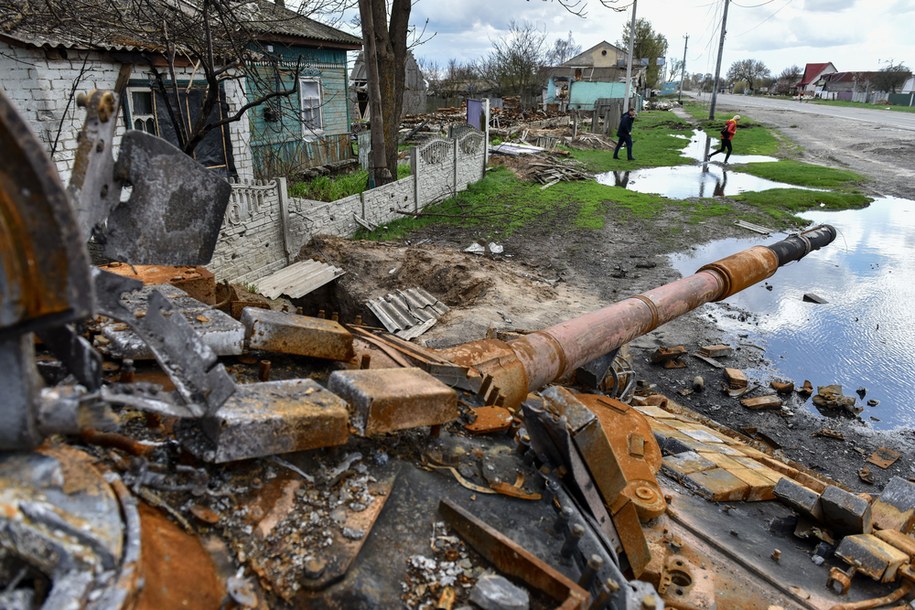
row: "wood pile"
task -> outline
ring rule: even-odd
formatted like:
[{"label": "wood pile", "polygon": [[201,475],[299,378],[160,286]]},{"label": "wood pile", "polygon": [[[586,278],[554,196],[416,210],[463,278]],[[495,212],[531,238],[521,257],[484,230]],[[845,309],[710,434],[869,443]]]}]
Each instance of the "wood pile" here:
[{"label": "wood pile", "polygon": [[574,139],[570,138],[565,139],[568,146],[577,148],[594,149],[603,149],[610,150],[615,148],[616,142],[602,135],[594,133],[583,132],[578,134]]},{"label": "wood pile", "polygon": [[543,155],[539,155],[527,163],[527,169],[526,174],[529,178],[543,184],[542,190],[561,181],[589,180],[593,177],[584,169],[584,165],[576,161],[562,161]]}]

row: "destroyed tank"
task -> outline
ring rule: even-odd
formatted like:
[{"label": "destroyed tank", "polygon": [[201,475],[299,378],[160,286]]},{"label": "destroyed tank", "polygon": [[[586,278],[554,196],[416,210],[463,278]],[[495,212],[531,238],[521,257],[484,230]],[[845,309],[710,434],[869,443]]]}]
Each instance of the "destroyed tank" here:
[{"label": "destroyed tank", "polygon": [[[366,327],[251,308],[242,311],[240,349],[324,359],[330,365],[316,382],[304,365],[299,378],[239,384],[182,310],[188,298],[168,287],[151,287],[90,265],[85,244],[93,230],[113,257],[136,263],[201,264],[211,255],[228,196],[227,186],[162,141],[128,131],[116,163],[110,149],[118,98],[110,92],[94,92],[81,101],[88,114],[74,179],[65,191],[37,141],[0,91],[0,145],[8,162],[1,168],[0,370],[5,394],[0,414],[0,606],[7,608],[456,608],[460,607],[598,609],[867,608],[906,600],[912,586],[913,485],[896,479],[879,498],[863,498],[656,394],[633,392],[632,374],[613,362],[623,344],[707,302],[724,299],[833,241],[836,231],[826,225],[707,264],[698,273],[546,329],[505,340],[487,339],[434,351]],[[81,325],[99,314],[127,326],[168,378],[169,385],[135,380],[129,362],[111,363],[87,339]],[[200,218],[173,240],[147,215],[199,210]],[[182,175],[192,197],[180,203],[158,182],[165,175]],[[119,204],[121,188],[132,184],[128,205]]]}]

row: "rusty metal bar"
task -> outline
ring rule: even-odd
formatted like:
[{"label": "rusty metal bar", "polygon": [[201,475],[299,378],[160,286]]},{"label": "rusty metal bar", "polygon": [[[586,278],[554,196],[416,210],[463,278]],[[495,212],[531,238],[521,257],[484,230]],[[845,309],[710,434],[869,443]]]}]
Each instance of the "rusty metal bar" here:
[{"label": "rusty metal bar", "polygon": [[530,586],[544,593],[559,603],[558,610],[586,610],[590,601],[590,595],[577,584],[498,531],[447,499],[440,501],[439,509],[448,524],[479,553],[503,573],[520,579]]},{"label": "rusty metal bar", "polygon": [[506,343],[491,339],[469,343],[443,351],[457,363],[476,367],[481,374],[490,374],[506,400],[506,404],[511,410],[517,407],[530,391],[534,391],[568,375],[578,368],[673,319],[678,317],[706,303],[723,299],[773,275],[779,266],[800,259],[807,254],[832,242],[837,233],[830,225],[823,225],[768,246],[755,246],[705,266],[694,274],[537,332],[532,333]]}]

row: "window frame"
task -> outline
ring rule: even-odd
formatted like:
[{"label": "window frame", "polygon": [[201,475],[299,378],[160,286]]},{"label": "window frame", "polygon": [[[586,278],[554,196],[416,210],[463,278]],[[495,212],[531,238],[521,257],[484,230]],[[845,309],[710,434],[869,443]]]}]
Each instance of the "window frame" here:
[{"label": "window frame", "polygon": [[[323,86],[320,78],[316,77],[299,77],[299,94],[300,110],[299,115],[302,128],[302,138],[307,139],[311,136],[318,136],[323,134],[325,130],[324,126],[323,107]],[[316,100],[318,105],[308,106],[308,111],[317,116],[317,126],[313,125],[313,119],[306,120],[305,117],[306,108],[305,104],[306,100]],[[314,84],[317,89],[317,97],[309,96],[305,96],[305,84]]]}]

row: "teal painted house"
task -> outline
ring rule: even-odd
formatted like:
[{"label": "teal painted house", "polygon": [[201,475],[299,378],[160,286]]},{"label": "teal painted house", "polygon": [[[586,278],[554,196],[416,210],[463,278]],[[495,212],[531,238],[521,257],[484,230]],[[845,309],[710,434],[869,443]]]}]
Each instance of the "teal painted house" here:
[{"label": "teal painted house", "polygon": [[361,49],[362,42],[360,38],[302,16],[284,7],[281,2],[258,0],[257,17],[248,25],[256,34],[256,41],[252,45],[255,70],[250,71],[246,82],[247,96],[252,101],[274,92],[290,91],[298,85],[298,91],[290,95],[275,97],[249,110],[250,145],[256,177],[286,176],[303,169],[354,158],[350,136],[352,119],[348,102],[347,52]]}]

